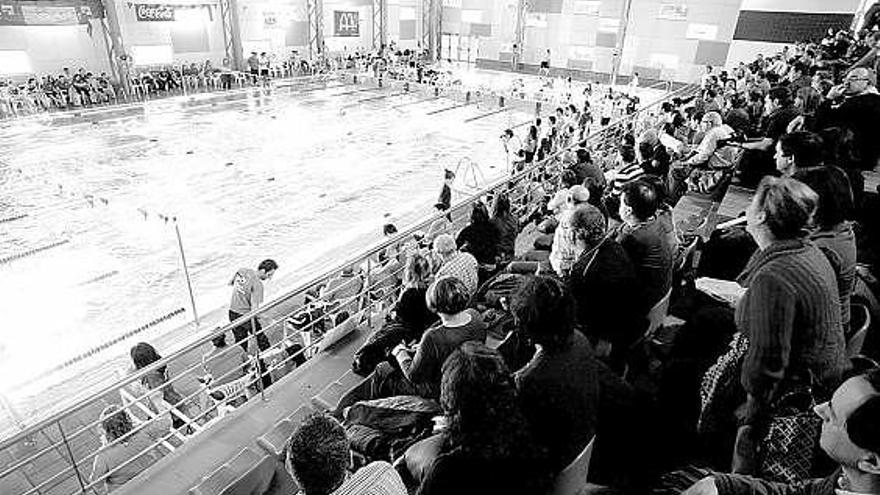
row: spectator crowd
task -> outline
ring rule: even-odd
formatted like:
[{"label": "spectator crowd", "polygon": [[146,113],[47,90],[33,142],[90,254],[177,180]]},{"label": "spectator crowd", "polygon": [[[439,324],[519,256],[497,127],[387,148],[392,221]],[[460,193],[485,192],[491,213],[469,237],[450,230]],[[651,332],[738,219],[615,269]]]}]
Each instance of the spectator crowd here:
[{"label": "spectator crowd", "polygon": [[[302,332],[329,336],[333,327],[357,320],[363,296],[388,310],[383,323],[354,354],[353,371],[363,378],[325,412],[311,415],[299,424],[284,447],[283,466],[305,495],[354,494],[516,494],[639,493],[826,495],[880,493],[880,350],[869,320],[880,309],[873,292],[880,288],[869,271],[877,251],[877,191],[865,191],[863,173],[875,171],[880,157],[880,97],[876,85],[877,33],[829,32],[827,37],[723,70],[707,67],[697,94],[663,103],[660,113],[639,115],[631,98],[617,94],[599,95],[613,110],[594,119],[589,95],[536,120],[520,138],[511,129],[503,134],[512,175],[508,188],[472,202],[466,225],[459,230],[447,191],[437,203],[436,223],[404,239],[388,224],[389,248],[379,253],[367,273],[353,266],[312,294],[290,323]],[[270,370],[286,359],[302,364],[311,346],[286,331],[273,347],[259,319],[239,320],[261,305],[263,286],[279,267],[266,259],[256,269],[239,269],[232,281],[233,346],[219,333],[204,363],[209,400],[197,405],[174,389],[166,368],[149,368],[161,358],[148,343],[131,350],[134,368],[152,370],[132,386],[154,418],[167,419],[158,429],[187,435],[195,417],[219,417],[273,382]],[[108,444],[95,460],[93,479],[102,477],[134,452],[157,456],[138,435],[154,435],[123,409],[111,406],[100,416]],[[733,184],[751,192],[748,207],[732,225],[701,235],[676,216],[676,205],[686,196],[721,200]],[[138,473],[138,463],[129,463],[101,486],[109,490]],[[385,59],[352,54],[342,62],[384,69]],[[418,62],[401,53],[400,68],[418,70]],[[625,115],[638,115],[621,124],[612,123]]]}]

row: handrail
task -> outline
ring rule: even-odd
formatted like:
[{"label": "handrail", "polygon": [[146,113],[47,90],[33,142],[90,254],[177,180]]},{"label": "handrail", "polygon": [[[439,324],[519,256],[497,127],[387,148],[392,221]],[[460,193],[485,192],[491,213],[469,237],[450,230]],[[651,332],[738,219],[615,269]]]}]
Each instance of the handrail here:
[{"label": "handrail", "polygon": [[[307,279],[294,288],[232,322],[186,345],[156,362],[94,393],[91,397],[100,397],[126,386],[169,364],[179,357],[209,342],[218,335],[226,333],[252,319],[260,317],[324,281],[332,277],[346,267],[354,265],[375,255],[391,246],[399,244],[446,215],[445,213],[438,213],[430,216],[425,220],[399,232],[392,238],[384,240],[355,255],[351,256],[329,269]],[[30,426],[26,429],[0,442],[0,451],[32,435],[36,431],[74,413],[88,404],[88,400],[73,404]],[[543,163],[537,163],[511,176],[498,179],[452,207],[449,213],[458,212],[469,206],[479,198],[506,184],[524,177],[540,167]],[[623,123],[631,121],[675,95],[688,93],[694,88],[691,84],[669,94],[643,107],[633,114],[624,116],[585,137],[587,141],[603,136]],[[577,143],[545,157],[544,162],[550,162],[577,147]]]},{"label": "handrail", "polygon": [[[237,320],[189,344],[159,361],[108,386],[86,399],[44,419],[0,443],[0,449],[5,449],[46,429],[54,424],[60,428],[61,421],[97,400],[121,389],[205,344],[214,337],[250,320],[258,318],[321,283],[332,278],[349,266],[367,263],[366,275],[357,277],[361,282],[361,286],[353,296],[343,298],[328,315],[334,318],[349,305],[363,297],[367,297],[357,315],[371,315],[374,307],[382,303],[385,297],[370,301],[371,291],[381,286],[397,273],[386,273],[384,279],[372,280],[368,261],[381,252],[393,246],[400,246],[416,232],[425,229],[446,214],[437,213],[405,229],[392,238],[376,242],[365,250],[338,263],[333,267],[302,282],[292,289],[274,299],[261,308],[250,312]],[[507,177],[500,178],[453,206],[451,212],[460,212],[484,196],[509,185],[513,185],[549,164],[557,163],[558,158],[580,144],[576,143],[550,154],[543,160]],[[685,87],[645,106],[634,114],[621,117],[604,128],[592,133],[583,139],[600,147],[612,132],[622,129],[642,116],[649,115],[649,111],[668,98],[691,91],[692,87]],[[51,450],[59,447],[62,443],[55,443],[0,473],[1,479],[25,463],[34,460]],[[176,382],[200,366],[197,362],[170,380],[169,385]],[[300,351],[298,355],[306,355],[320,346],[322,340],[318,339]],[[70,458],[74,465],[50,478],[54,479],[73,469],[78,472],[77,467],[86,461]],[[71,435],[71,440],[97,424],[99,420],[95,419]],[[183,399],[187,402],[202,393],[200,389]],[[264,333],[277,325],[277,320],[263,327]],[[210,411],[206,409],[193,420],[204,419]],[[282,364],[289,362],[294,359],[296,355],[286,357]],[[268,373],[280,365],[276,364],[264,371]],[[278,342],[270,348],[280,347],[284,342]],[[92,452],[86,459],[94,457],[98,452]],[[313,322],[305,328],[313,327],[318,322]],[[465,217],[458,215],[457,221],[462,221]],[[255,344],[256,336],[248,338]],[[97,482],[92,479],[89,487]],[[169,432],[166,439],[175,433]],[[342,290],[345,286],[334,289]]]}]

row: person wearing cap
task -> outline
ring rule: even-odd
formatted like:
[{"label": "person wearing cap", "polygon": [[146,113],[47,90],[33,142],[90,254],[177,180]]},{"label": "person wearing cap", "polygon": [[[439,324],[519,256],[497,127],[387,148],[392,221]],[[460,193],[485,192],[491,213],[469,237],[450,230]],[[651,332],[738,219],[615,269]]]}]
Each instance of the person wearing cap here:
[{"label": "person wearing cap", "polygon": [[[590,197],[589,190],[581,185],[574,185],[566,191],[564,205],[553,205],[552,209],[560,209],[559,223],[554,233],[553,243],[549,260],[552,268],[560,276],[567,276],[576,258],[570,224],[570,217],[573,210],[579,206],[588,204]],[[557,195],[554,200],[561,197]]]},{"label": "person wearing cap", "polygon": [[441,234],[434,239],[433,244],[433,249],[440,261],[440,266],[435,275],[435,280],[445,276],[451,276],[461,280],[472,296],[476,292],[478,285],[478,263],[475,257],[469,253],[459,251],[454,238],[448,234]]}]

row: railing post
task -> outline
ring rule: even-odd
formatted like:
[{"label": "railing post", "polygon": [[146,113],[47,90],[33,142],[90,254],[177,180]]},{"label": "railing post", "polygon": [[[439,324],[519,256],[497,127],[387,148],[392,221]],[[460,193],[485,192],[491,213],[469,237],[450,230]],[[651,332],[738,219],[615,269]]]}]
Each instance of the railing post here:
[{"label": "railing post", "polygon": [[78,469],[76,460],[74,456],[68,440],[66,435],[61,425],[60,421],[56,421],[56,425],[59,431],[67,452],[70,458],[71,463],[81,488],[81,493],[84,494],[86,493],[86,487],[82,475]]},{"label": "railing post", "polygon": [[366,306],[364,315],[365,314],[368,324],[368,328],[372,329],[372,308],[373,304],[371,291],[372,285],[371,272],[372,262],[368,259],[366,264],[365,289],[365,299],[364,299]]},{"label": "railing post", "polygon": [[251,316],[249,337],[248,338],[254,353],[255,364],[257,371],[257,383],[261,398],[264,402],[266,400],[265,393],[265,388],[263,382],[263,373],[269,371],[262,368],[264,368],[262,360],[260,358],[261,349],[259,348],[257,336],[257,316],[255,314]]},{"label": "railing post", "polygon": [[175,216],[174,226],[179,248],[179,252],[183,268],[188,291],[196,327],[200,327],[200,321],[198,315],[194,298],[194,294],[186,260],[178,223]]}]

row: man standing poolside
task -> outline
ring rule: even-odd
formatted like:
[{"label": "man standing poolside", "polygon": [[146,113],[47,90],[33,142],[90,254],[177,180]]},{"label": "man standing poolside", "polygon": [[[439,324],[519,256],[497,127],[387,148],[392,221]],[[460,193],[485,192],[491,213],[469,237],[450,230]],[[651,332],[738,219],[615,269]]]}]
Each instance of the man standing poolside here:
[{"label": "man standing poolside", "polygon": [[[271,279],[278,267],[277,263],[271,259],[266,259],[259,264],[257,270],[242,268],[237,271],[230,282],[233,288],[229,310],[229,321],[233,322],[242,316],[259,307],[263,300],[264,294],[263,281]],[[249,334],[256,334],[257,344],[261,351],[267,349],[270,345],[267,337],[261,332],[260,318],[256,317],[243,323],[232,329],[235,341],[247,351],[247,341]],[[253,329],[250,323],[253,322]]]}]

